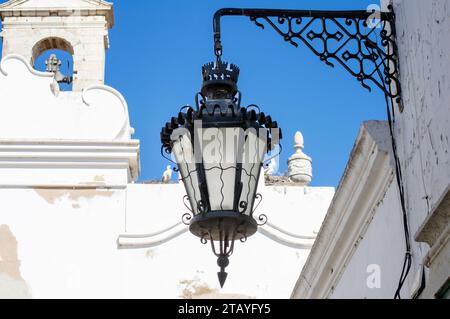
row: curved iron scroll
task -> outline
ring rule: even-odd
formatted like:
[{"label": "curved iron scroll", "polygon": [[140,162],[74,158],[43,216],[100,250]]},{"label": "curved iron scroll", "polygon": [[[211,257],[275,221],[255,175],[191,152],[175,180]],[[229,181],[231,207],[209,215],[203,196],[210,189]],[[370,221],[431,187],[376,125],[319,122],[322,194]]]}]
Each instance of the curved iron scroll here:
[{"label": "curved iron scroll", "polygon": [[375,85],[398,103],[401,111],[403,111],[401,101],[401,89],[399,81],[399,73],[397,49],[395,38],[395,16],[391,6],[389,12],[361,11],[319,11],[297,10],[259,9],[219,9],[214,16],[214,29],[215,53],[218,60],[221,58],[222,52],[220,20],[222,16],[246,16],[259,27],[263,29],[268,25],[272,28],[287,42],[297,47],[301,43],[307,46],[321,61],[332,67],[337,63],[343,66],[345,70],[358,80],[363,87],[371,91],[371,85]]}]

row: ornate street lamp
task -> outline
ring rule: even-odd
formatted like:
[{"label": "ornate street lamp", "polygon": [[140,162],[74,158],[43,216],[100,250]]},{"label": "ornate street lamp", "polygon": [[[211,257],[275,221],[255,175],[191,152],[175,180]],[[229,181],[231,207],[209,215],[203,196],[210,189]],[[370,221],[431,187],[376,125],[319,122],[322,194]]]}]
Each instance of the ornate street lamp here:
[{"label": "ornate street lamp", "polygon": [[358,80],[362,86],[370,91],[372,86],[376,87],[384,93],[391,136],[396,173],[403,217],[406,249],[405,258],[395,298],[401,299],[400,292],[410,271],[412,262],[410,238],[401,167],[397,152],[397,147],[394,132],[395,120],[394,116],[396,105],[401,114],[403,108],[401,86],[399,72],[399,62],[398,49],[396,41],[396,19],[393,6],[388,4],[386,13],[374,10],[334,11],[270,9],[234,8],[224,8],[215,12],[213,21],[214,41],[214,50],[218,60],[222,57],[223,50],[221,39],[221,18],[225,16],[237,16],[246,17],[260,28],[270,27],[287,42],[297,47],[302,43],[325,63],[333,68],[338,63],[352,76]]},{"label": "ornate street lamp", "polygon": [[[161,133],[163,148],[168,155],[173,152],[186,189],[192,215],[185,215],[184,220],[190,227],[190,231],[201,239],[204,244],[210,241],[220,266],[219,279],[222,287],[227,277],[225,269],[229,262],[228,258],[233,252],[235,239],[243,241],[256,232],[258,225],[267,222],[263,214],[255,220],[253,216],[255,199],[259,197],[256,191],[264,154],[274,148],[281,136],[277,135],[277,124],[255,106],[240,108],[240,94],[236,87],[239,71],[235,65],[220,62],[223,51],[221,39],[221,18],[225,16],[240,16],[247,17],[260,28],[271,27],[287,42],[297,47],[302,43],[325,63],[333,68],[338,63],[365,88],[371,91],[371,85],[384,92],[391,132],[398,184],[401,196],[407,251],[396,297],[400,297],[400,291],[411,267],[411,260],[407,214],[404,202],[401,168],[397,153],[393,127],[395,123],[391,116],[396,105],[403,112],[396,39],[395,16],[392,6],[388,6],[388,12],[366,11],[332,11],[226,8],[216,11],[213,21],[214,41],[214,52],[217,58],[216,64],[209,63],[203,67],[203,85],[196,109],[188,107],[164,127]],[[224,138],[233,129],[247,130],[234,135],[235,144],[231,148],[229,141]],[[205,136],[208,143],[207,147],[202,148]],[[207,133],[200,130],[209,129]]]},{"label": "ornate street lamp", "polygon": [[281,133],[276,122],[259,110],[258,106],[241,107],[241,95],[237,87],[239,68],[233,64],[229,64],[218,59],[215,63],[208,63],[202,67],[203,85],[196,98],[196,109],[188,106],[181,109],[180,113],[164,126],[161,131],[162,151],[173,155],[186,190],[185,205],[192,213],[183,215],[183,220],[189,227],[191,233],[199,237],[204,245],[210,243],[220,269],[218,276],[222,288],[228,275],[225,271],[237,240],[244,242],[257,231],[258,225],[263,225],[267,220],[265,215],[254,217],[255,201],[263,199],[257,192],[258,181],[266,154],[275,150],[281,138]]}]

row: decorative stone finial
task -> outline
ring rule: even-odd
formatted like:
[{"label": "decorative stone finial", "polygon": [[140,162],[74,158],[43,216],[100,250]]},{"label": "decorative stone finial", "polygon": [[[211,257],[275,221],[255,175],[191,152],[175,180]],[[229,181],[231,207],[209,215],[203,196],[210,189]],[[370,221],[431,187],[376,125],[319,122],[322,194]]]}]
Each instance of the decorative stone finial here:
[{"label": "decorative stone finial", "polygon": [[312,160],[310,157],[303,153],[304,145],[304,140],[303,136],[301,132],[296,132],[294,140],[294,145],[295,153],[289,158],[288,163],[288,175],[290,180],[292,181],[306,186],[310,184],[312,180]]},{"label": "decorative stone finial", "polygon": [[299,149],[303,150],[304,146],[304,138],[301,132],[297,131],[294,138],[294,149],[298,150]]}]

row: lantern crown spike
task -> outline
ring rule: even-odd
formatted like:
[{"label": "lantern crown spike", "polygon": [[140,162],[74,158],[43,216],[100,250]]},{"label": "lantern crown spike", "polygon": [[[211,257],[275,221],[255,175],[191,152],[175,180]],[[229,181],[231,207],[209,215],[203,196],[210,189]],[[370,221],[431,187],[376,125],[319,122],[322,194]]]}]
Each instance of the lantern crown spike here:
[{"label": "lantern crown spike", "polygon": [[224,90],[229,91],[233,97],[237,92],[237,83],[239,78],[240,70],[238,66],[232,63],[230,63],[223,61],[219,60],[215,62],[211,62],[207,63],[202,66],[202,77],[203,81],[201,90],[203,95],[211,97],[211,94],[220,90]]},{"label": "lantern crown spike", "polygon": [[240,72],[240,70],[238,66],[234,64],[219,60],[219,61],[215,62],[211,62],[207,63],[202,66],[202,74],[204,82],[215,80],[229,80],[237,84]]}]

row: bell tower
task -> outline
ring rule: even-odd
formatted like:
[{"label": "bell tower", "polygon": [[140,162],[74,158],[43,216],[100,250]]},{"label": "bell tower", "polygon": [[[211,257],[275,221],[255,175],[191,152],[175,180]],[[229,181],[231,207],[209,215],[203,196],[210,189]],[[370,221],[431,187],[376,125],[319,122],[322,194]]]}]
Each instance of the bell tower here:
[{"label": "bell tower", "polygon": [[0,5],[0,17],[4,28],[0,34],[3,39],[3,46],[2,55],[18,54],[26,58],[34,66],[37,58],[46,51],[56,49],[68,52],[73,58],[73,85],[73,91],[79,91],[90,86],[104,83],[105,63],[105,53],[109,46],[108,30],[114,25],[114,16],[112,3],[101,0],[12,0]]}]

